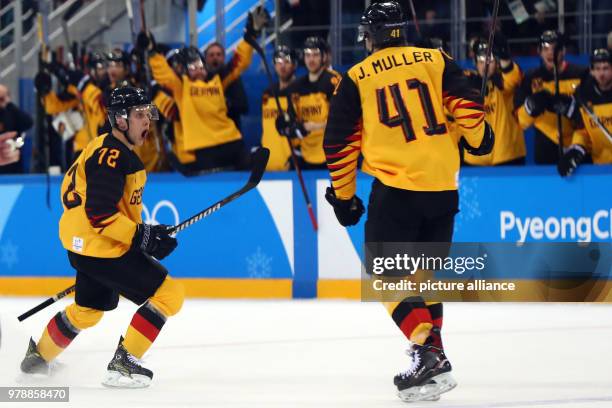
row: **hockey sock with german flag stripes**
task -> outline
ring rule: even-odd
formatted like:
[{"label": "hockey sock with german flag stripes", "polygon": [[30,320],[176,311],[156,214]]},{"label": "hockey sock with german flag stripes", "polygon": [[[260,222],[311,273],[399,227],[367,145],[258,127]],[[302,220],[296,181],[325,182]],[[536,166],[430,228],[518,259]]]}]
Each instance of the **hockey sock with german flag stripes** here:
[{"label": "hockey sock with german flag stripes", "polygon": [[150,347],[157,337],[166,321],[166,316],[161,312],[148,300],[144,305],[139,308],[135,314],[128,328],[123,345],[129,353],[140,359]]},{"label": "hockey sock with german flag stripes", "polygon": [[425,343],[430,334],[433,324],[432,317],[430,311],[422,298],[418,297],[411,297],[399,302],[386,303],[385,306],[393,319],[402,332],[410,341],[421,345]]},{"label": "hockey sock with german flag stripes", "polygon": [[62,311],[57,313],[48,323],[41,337],[37,346],[39,352],[44,359],[49,362],[56,358],[74,339],[78,334],[81,331],[73,325],[67,318],[66,311]]}]

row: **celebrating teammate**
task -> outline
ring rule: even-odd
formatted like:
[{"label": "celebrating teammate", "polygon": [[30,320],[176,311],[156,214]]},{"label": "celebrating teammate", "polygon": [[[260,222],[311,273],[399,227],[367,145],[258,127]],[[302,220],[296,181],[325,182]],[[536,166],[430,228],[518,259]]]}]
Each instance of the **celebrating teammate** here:
[{"label": "celebrating teammate", "polygon": [[66,174],[61,187],[61,195],[64,211],[59,224],[59,234],[71,264],[76,271],[76,285],[75,302],[50,320],[38,342],[30,341],[26,355],[21,364],[21,370],[27,374],[48,373],[50,364],[74,339],[81,331],[98,323],[105,312],[117,308],[120,295],[141,306],[135,314],[110,363],[103,384],[110,387],[139,388],[149,386],[153,372],[142,366],[139,360],[151,346],[168,318],[180,311],[184,297],[184,291],[180,283],[170,278],[167,271],[154,257],[160,260],[169,255],[177,246],[177,240],[170,236],[166,226],[143,224],[141,217],[143,192],[146,180],[144,165],[133,150],[145,142],[152,120],[157,120],[157,111],[142,89],[127,86],[113,90],[106,108],[113,131],[92,140]]},{"label": "celebrating teammate", "polygon": [[[485,121],[480,92],[472,87],[458,66],[443,51],[406,46],[406,25],[400,5],[395,0],[372,4],[361,17],[360,31],[370,56],[353,66],[343,77],[333,97],[324,139],[324,147],[333,187],[327,188],[326,199],[332,205],[338,221],[344,226],[356,225],[365,210],[361,200],[356,195],[356,174],[359,155],[363,154],[363,171],[374,176],[365,227],[365,243],[400,242],[450,242],[453,234],[454,217],[458,210],[457,176],[459,169],[459,153],[456,139],[449,135],[444,107],[454,116],[463,136],[462,142],[473,155],[490,153],[493,143],[493,132]],[[427,303],[421,298],[413,298],[386,304],[393,319],[403,333],[412,343],[412,367],[393,379],[401,398],[406,401],[433,399],[457,385],[450,374],[451,366],[443,351],[441,338],[442,308],[441,303]]]},{"label": "celebrating teammate", "polygon": [[610,51],[606,49],[595,49],[592,54],[590,60],[591,65],[590,76],[583,80],[576,90],[572,106],[564,109],[566,114],[575,117],[578,123],[572,139],[572,144],[558,163],[558,172],[563,177],[571,175],[576,168],[583,162],[586,156],[590,154],[594,164],[612,164],[612,117],[612,60]]}]

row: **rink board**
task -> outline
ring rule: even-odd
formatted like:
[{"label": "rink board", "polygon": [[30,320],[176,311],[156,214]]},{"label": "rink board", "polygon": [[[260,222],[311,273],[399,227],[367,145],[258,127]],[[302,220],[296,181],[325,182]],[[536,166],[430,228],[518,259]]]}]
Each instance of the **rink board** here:
[{"label": "rink board", "polygon": [[[347,229],[340,227],[324,197],[325,188],[329,185],[328,172],[305,172],[305,180],[319,223],[319,232],[315,233],[308,218],[298,180],[293,173],[268,173],[257,189],[197,224],[180,233],[178,249],[163,262],[173,276],[185,280],[189,295],[196,297],[270,298],[359,297],[360,258],[363,250],[363,229],[365,218],[355,227]],[[608,166],[584,166],[569,180],[560,179],[553,167],[464,169],[460,178],[461,211],[457,214],[454,240],[462,242],[581,241],[610,241],[612,226],[612,168]],[[0,176],[0,294],[46,295],[64,287],[74,276],[57,235],[57,224],[62,210],[59,194],[60,177],[52,177],[50,185],[51,209],[46,206],[46,178],[41,176]],[[175,224],[241,187],[247,178],[246,173],[224,173],[188,179],[176,174],[150,174],[144,196],[143,221],[155,223]],[[364,174],[359,174],[357,194],[366,202],[372,178]],[[561,232],[558,228],[562,223],[566,228]]]}]

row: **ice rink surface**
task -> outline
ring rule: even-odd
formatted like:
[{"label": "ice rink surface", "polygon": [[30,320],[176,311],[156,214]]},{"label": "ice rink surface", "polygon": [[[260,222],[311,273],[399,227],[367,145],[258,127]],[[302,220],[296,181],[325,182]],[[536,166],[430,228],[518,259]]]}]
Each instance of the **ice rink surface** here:
[{"label": "ice rink surface", "polygon": [[[98,326],[81,333],[60,359],[66,367],[51,380],[37,385],[70,387],[70,403],[50,406],[95,407],[167,407],[192,406],[215,407],[417,407],[450,408],[524,407],[595,408],[612,407],[612,305],[576,304],[445,304],[444,333],[445,347],[459,385],[438,402],[404,403],[396,397],[392,380],[394,375],[408,366],[408,357],[403,353],[408,344],[380,304],[349,301],[290,301],[188,300],[180,315],[170,319],[144,361],[155,373],[151,388],[141,390],[115,390],[103,388],[100,383],[119,337],[125,330],[136,307],[124,301],[115,312],[108,312]],[[2,329],[2,344],[0,350],[0,386],[17,385],[18,365],[26,349],[29,335],[37,339],[49,318],[70,301],[64,300],[22,323],[17,323],[16,316],[38,303],[42,299],[0,298],[0,318]],[[17,407],[42,407],[41,403],[17,403]]]}]

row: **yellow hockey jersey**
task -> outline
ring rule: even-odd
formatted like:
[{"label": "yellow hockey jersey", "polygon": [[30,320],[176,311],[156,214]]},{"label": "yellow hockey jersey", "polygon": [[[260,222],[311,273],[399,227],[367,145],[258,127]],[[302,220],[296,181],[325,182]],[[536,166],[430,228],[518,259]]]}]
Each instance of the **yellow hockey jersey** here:
[{"label": "yellow hockey jersey", "polygon": [[[271,87],[264,91],[262,98],[262,146],[270,149],[270,155],[266,170],[271,171],[283,171],[289,169],[291,153],[286,137],[279,134],[276,127],[276,119],[278,116],[278,108]],[[286,89],[280,90],[277,82],[274,86],[274,92],[278,93],[280,105],[285,113],[288,108],[287,94]]]},{"label": "yellow hockey jersey", "polygon": [[172,128],[172,149],[175,155],[181,164],[188,164],[194,162],[196,158],[194,152],[183,148],[184,142],[184,137],[177,105],[174,100],[167,91],[158,86],[154,88],[154,93],[153,102],[157,107],[164,118]]},{"label": "yellow hockey jersey", "polygon": [[[612,140],[608,139],[595,120],[591,118],[584,107],[580,107],[577,129],[573,133],[572,144],[577,144],[583,146],[590,154],[594,164],[612,164]],[[606,128],[612,134],[612,90],[602,91],[598,88],[594,79],[589,76],[580,85],[576,91],[576,97],[581,103],[586,104],[598,119],[600,124]]]},{"label": "yellow hockey jersey", "polygon": [[372,175],[388,186],[412,191],[437,191],[456,190],[459,168],[459,152],[456,138],[449,133],[445,109],[454,117],[461,134],[471,146],[480,147],[484,135],[485,123],[481,96],[450,57],[438,50],[404,46],[386,48],[375,52],[349,70],[343,77],[332,99],[330,114],[325,133],[324,146],[333,186],[338,197],[347,200],[355,194],[357,163],[360,153],[364,156],[363,170]]},{"label": "yellow hockey jersey", "polygon": [[61,187],[61,197],[64,211],[59,223],[59,234],[63,247],[72,252],[87,256],[102,258],[116,258],[126,253],[129,249],[138,224],[142,222],[141,216],[143,191],[146,181],[146,174],[143,164],[136,154],[111,134],[104,134],[91,141],[64,177]]},{"label": "yellow hockey jersey", "polygon": [[[321,74],[316,82],[310,82],[308,74],[295,80],[289,87],[287,92],[290,96],[291,105],[289,108],[299,121],[304,122],[327,123],[329,112],[329,104],[334,90],[341,78],[326,68]],[[324,129],[311,131],[300,143],[302,156],[307,163],[314,164],[321,164],[325,162],[325,154],[323,148],[323,143]]]},{"label": "yellow hockey jersey", "polygon": [[[517,64],[513,63],[508,67],[497,73],[488,81],[484,107],[485,113],[485,119],[493,129],[495,136],[495,141],[492,152],[486,155],[478,156],[465,152],[464,160],[471,165],[489,166],[501,164],[524,157],[526,153],[524,134],[514,114],[514,95],[515,91],[522,81],[522,73]],[[479,85],[483,79],[474,71],[472,74]]]},{"label": "yellow hockey jersey", "polygon": [[163,87],[169,90],[178,107],[183,130],[182,150],[193,150],[212,147],[238,140],[242,137],[234,122],[228,117],[224,91],[227,86],[238,78],[241,73],[249,66],[252,58],[253,48],[243,39],[238,45],[231,62],[219,73],[208,77],[206,81],[198,80],[192,81],[186,74],[179,78],[168,64],[163,55],[154,53],[148,60],[155,80]]},{"label": "yellow hockey jersey", "polygon": [[[524,102],[527,97],[532,94],[542,90],[546,90],[554,95],[555,91],[555,86],[553,72],[549,71],[543,65],[530,71],[528,71],[523,80],[515,95],[515,106],[516,112],[520,126],[524,129],[534,126],[539,131],[556,144],[558,144],[558,140],[557,117],[555,113],[547,111],[536,117],[531,117],[527,112],[524,106]],[[561,94],[571,95],[580,82],[585,73],[586,69],[564,61],[559,70],[559,89]],[[567,146],[570,142],[574,127],[571,121],[564,117],[562,119],[563,141],[563,145]]]}]

